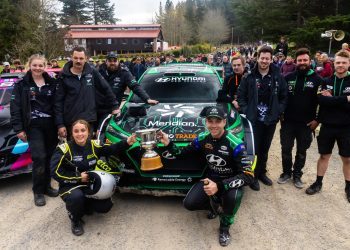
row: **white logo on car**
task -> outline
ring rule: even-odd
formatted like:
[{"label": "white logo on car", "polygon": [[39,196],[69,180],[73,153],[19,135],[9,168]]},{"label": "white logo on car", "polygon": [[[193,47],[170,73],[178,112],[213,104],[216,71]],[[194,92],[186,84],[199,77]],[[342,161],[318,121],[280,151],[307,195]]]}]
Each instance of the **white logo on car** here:
[{"label": "white logo on car", "polygon": [[[194,114],[195,112],[193,111],[194,107],[192,106],[185,106],[185,104],[178,104],[174,105],[163,105],[165,106],[161,109],[157,109],[156,111],[163,113],[161,114],[162,118],[164,116],[174,115],[176,113],[176,115],[175,116],[176,118],[180,118],[186,113],[190,114]],[[172,110],[180,108],[181,110],[177,112]]]}]

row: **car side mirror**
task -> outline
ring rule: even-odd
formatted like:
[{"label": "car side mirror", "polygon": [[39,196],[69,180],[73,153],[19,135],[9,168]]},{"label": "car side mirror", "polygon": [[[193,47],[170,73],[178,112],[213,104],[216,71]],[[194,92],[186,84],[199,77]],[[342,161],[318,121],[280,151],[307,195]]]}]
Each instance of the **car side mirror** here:
[{"label": "car side mirror", "polygon": [[129,103],[127,111],[128,115],[134,117],[140,117],[145,116],[147,115],[147,111],[145,106],[144,104],[130,103]]}]

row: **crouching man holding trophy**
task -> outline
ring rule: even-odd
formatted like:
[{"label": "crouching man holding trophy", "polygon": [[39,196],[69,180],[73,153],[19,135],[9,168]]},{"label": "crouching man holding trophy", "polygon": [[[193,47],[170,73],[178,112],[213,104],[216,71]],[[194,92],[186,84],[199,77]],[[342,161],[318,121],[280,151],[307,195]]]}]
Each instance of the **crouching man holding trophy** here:
[{"label": "crouching man holding trophy", "polygon": [[181,155],[198,153],[198,155],[206,160],[205,166],[206,170],[205,174],[206,178],[195,184],[193,186],[187,194],[184,200],[184,205],[187,210],[208,210],[212,211],[208,215],[208,219],[214,219],[218,214],[220,219],[219,238],[219,242],[221,246],[227,246],[230,242],[230,236],[229,229],[231,224],[233,224],[235,214],[239,208],[243,192],[242,187],[251,183],[254,177],[253,171],[255,166],[248,156],[244,145],[241,140],[235,137],[225,130],[226,120],[226,113],[219,107],[209,107],[206,112],[206,127],[208,131],[200,134],[191,144],[184,148],[180,149],[170,140],[167,134],[161,131],[157,132],[158,137],[162,143],[166,146],[170,153],[177,157],[181,157]]}]

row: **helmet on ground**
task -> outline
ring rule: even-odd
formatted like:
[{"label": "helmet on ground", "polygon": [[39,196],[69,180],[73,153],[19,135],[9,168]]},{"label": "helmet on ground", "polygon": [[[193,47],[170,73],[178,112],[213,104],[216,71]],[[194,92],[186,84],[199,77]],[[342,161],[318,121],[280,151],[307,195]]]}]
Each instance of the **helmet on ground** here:
[{"label": "helmet on ground", "polygon": [[115,190],[116,186],[116,180],[113,175],[110,174],[106,172],[98,171],[90,171],[88,172],[89,178],[89,182],[88,189],[85,196],[89,198],[99,199],[101,200],[110,198],[113,194]]}]

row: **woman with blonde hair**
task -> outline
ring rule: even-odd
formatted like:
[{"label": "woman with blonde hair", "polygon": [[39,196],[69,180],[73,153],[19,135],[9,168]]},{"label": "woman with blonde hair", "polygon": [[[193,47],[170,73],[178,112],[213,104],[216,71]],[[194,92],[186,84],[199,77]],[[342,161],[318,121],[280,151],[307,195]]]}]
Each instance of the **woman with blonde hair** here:
[{"label": "woman with blonde hair", "polygon": [[15,86],[12,95],[10,107],[11,115],[11,123],[18,138],[24,142],[28,141],[33,162],[32,178],[33,184],[34,202],[36,206],[44,206],[46,203],[44,194],[53,197],[58,196],[58,192],[51,187],[51,182],[49,166],[51,157],[57,143],[57,128],[55,127],[53,113],[54,96],[56,87],[56,80],[50,77],[45,71],[47,61],[44,56],[37,54],[30,56],[28,63],[29,69],[23,78]]}]

